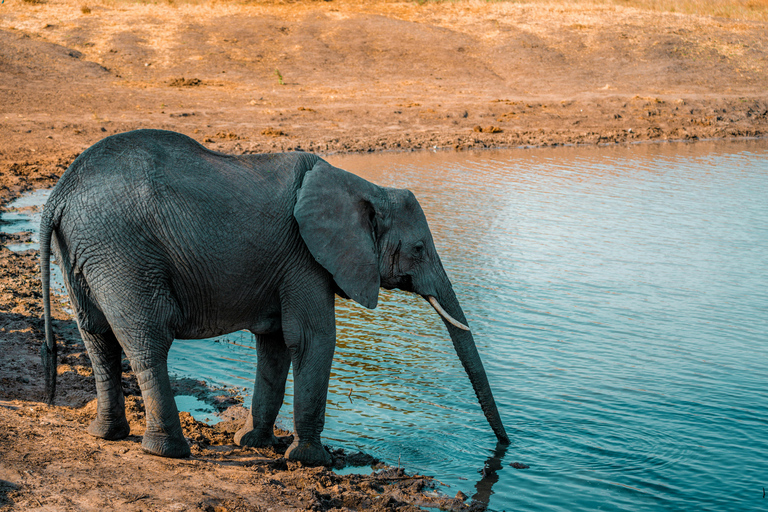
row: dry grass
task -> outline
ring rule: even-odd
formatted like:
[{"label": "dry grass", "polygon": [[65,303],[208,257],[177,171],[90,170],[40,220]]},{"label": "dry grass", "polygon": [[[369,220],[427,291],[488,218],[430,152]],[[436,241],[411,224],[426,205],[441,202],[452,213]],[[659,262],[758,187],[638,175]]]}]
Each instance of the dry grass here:
[{"label": "dry grass", "polygon": [[697,15],[707,15],[733,19],[768,21],[768,0],[613,0],[608,3],[641,9]]},{"label": "dry grass", "polygon": [[758,21],[768,21],[768,0],[484,0],[489,2],[498,3],[557,5],[568,8],[603,6],[617,6],[633,8],[644,11],[665,12],[704,16],[712,16],[725,18]]},{"label": "dry grass", "polygon": [[[419,5],[440,3],[481,5],[485,3],[552,6],[574,10],[597,7],[626,7],[646,11],[676,13],[691,15],[719,17],[736,20],[768,21],[768,0],[335,0],[334,5],[344,8],[354,6],[364,9],[365,5],[386,4],[402,4]],[[98,0],[95,2],[108,5],[120,4],[163,5],[175,6],[180,5],[203,5],[212,7],[225,5],[238,6],[286,6],[296,8],[306,7],[312,4],[323,4],[322,0]],[[46,4],[46,0],[21,0],[28,4]]]},{"label": "dry grass", "polygon": [[[469,3],[473,4],[490,3],[509,3],[525,5],[555,5],[574,8],[598,6],[617,6],[634,8],[639,10],[713,16],[736,19],[768,21],[768,0],[335,0],[336,5],[392,4],[403,3],[407,4],[448,3],[456,4]],[[323,0],[100,0],[100,3],[111,4],[127,3],[131,4],[178,5],[190,4],[197,5],[203,4],[214,5],[218,4],[253,5],[301,5],[323,3]],[[21,0],[29,4],[44,4],[44,0]]]}]

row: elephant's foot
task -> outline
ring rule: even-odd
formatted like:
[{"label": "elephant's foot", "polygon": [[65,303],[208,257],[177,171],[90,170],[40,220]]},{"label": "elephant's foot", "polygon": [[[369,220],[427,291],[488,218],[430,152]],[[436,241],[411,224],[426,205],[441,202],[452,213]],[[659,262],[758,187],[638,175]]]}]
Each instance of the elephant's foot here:
[{"label": "elephant's foot", "polygon": [[271,429],[268,431],[258,430],[250,428],[246,425],[240,429],[235,433],[234,440],[236,445],[246,447],[254,447],[258,448],[265,447],[272,447],[280,444],[280,440],[275,436]]},{"label": "elephant's foot", "polygon": [[307,442],[301,441],[297,438],[285,453],[285,459],[300,462],[304,464],[314,466],[321,465],[328,466],[332,464],[332,457],[319,441],[315,442]]},{"label": "elephant's foot", "polygon": [[184,458],[190,456],[190,447],[183,435],[179,434],[175,436],[160,432],[152,432],[148,429],[143,438],[142,443],[142,450],[148,453],[164,457],[175,458]]},{"label": "elephant's foot", "polygon": [[92,421],[87,430],[90,435],[108,440],[116,440],[126,438],[130,433],[130,427],[125,417],[114,420],[105,420],[98,417]]}]

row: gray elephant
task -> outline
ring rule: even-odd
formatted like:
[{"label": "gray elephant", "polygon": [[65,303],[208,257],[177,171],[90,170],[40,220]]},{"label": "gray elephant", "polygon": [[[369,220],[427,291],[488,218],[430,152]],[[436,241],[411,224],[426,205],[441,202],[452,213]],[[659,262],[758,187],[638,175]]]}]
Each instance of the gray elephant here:
[{"label": "gray elephant", "polygon": [[235,439],[240,446],[269,446],[277,442],[272,429],[283,399],[287,374],[292,363],[295,381],[294,420],[295,438],[285,457],[311,464],[329,464],[330,456],[321,444],[329,377],[335,345],[334,293],[370,308],[376,308],[380,288],[408,290],[426,298],[442,317],[486,417],[500,442],[509,443],[471,332],[436,251],[424,213],[411,191],[381,187],[333,166],[316,156],[302,152],[234,156],[210,151],[185,135],[167,131],[139,130],[107,137],[81,154],[64,173],[44,207],[41,225],[41,259],[46,342],[42,350],[49,404],[55,396],[56,352],[50,317],[50,269],[51,247],[60,263],[82,338],[92,361],[97,390],[97,414],[87,432],[103,439],[120,439],[129,434],[121,385],[121,351],[125,352],[138,379],[146,409],[146,430],[141,447],[147,452],[165,457],[186,457],[190,451],[181,429],[167,371],[167,355],[173,339],[199,339],[246,329],[256,335],[258,360],[251,414]]}]

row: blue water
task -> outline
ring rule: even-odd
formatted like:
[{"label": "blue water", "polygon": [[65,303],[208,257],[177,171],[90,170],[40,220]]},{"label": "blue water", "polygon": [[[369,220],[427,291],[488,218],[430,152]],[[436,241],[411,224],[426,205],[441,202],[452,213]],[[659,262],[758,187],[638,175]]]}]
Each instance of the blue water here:
[{"label": "blue water", "polygon": [[[768,142],[720,144],[548,150],[471,155],[441,154],[412,160],[411,156],[336,159],[335,163],[363,175],[366,168],[383,184],[412,188],[425,206],[442,257],[466,310],[513,444],[503,457],[490,502],[491,510],[745,510],[767,507],[762,490],[768,483]],[[418,301],[398,297],[379,311],[371,326],[344,314],[341,322],[350,340],[377,333],[376,368],[341,380],[372,387],[370,406],[341,414],[327,425],[328,435],[365,446],[390,460],[402,453],[406,465],[432,474],[471,495],[483,464],[493,464],[494,441],[459,365],[433,314]],[[342,346],[337,368],[342,372],[366,354]],[[513,470],[511,462],[527,463],[531,469]],[[361,441],[354,433],[361,430],[374,439]],[[413,333],[399,333],[395,323],[406,326]],[[387,386],[377,385],[388,375]]]},{"label": "blue water", "polygon": [[[391,154],[329,157],[328,161],[380,184],[413,189],[426,212],[438,248],[472,328],[512,444],[498,449],[440,319],[423,299],[400,292],[383,292],[377,311],[337,299],[338,338],[324,436],[329,444],[365,451],[412,470],[437,476],[450,496],[459,490],[489,504],[489,510],[628,510],[762,510],[768,508],[763,489],[768,483],[768,140],[750,142],[678,144],[469,153]],[[248,403],[256,359],[251,337],[242,332],[214,341],[179,341],[170,352],[173,372],[243,389]],[[290,384],[281,421],[290,428],[292,389]],[[531,466],[515,470],[513,461]]]}]

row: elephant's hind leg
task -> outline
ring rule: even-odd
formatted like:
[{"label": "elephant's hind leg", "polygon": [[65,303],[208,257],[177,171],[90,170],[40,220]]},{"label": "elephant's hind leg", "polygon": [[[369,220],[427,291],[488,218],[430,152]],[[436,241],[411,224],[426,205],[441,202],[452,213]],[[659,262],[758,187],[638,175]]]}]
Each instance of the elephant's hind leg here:
[{"label": "elephant's hind leg", "polygon": [[174,399],[167,370],[166,357],[160,362],[153,360],[153,366],[145,367],[137,373],[144,400],[146,412],[146,429],[142,442],[142,448],[145,452],[155,455],[174,458],[181,458],[190,456],[190,448],[183,434],[179,419],[178,412]]},{"label": "elephant's hind leg", "polygon": [[273,446],[280,443],[274,434],[274,424],[283,401],[287,376],[291,362],[290,354],[281,333],[265,335],[257,335],[257,350],[258,360],[251,411],[245,424],[235,435],[235,443],[240,446],[260,447]]},{"label": "elephant's hind leg", "polygon": [[[142,450],[152,454],[167,457],[180,458],[190,456],[190,449],[182,431],[167,369],[168,352],[173,341],[173,327],[180,315],[177,305],[167,290],[146,284],[144,288],[137,287],[130,293],[112,297],[111,303],[105,314],[116,336],[128,357],[139,384],[144,402],[146,418],[146,429],[142,442]],[[142,300],[150,296],[153,300]]]},{"label": "elephant's hind leg", "polygon": [[87,429],[88,433],[94,436],[110,440],[121,439],[129,435],[130,428],[125,416],[125,403],[122,388],[122,366],[121,361],[122,349],[106,317],[94,299],[91,288],[82,272],[75,272],[71,263],[69,249],[65,239],[57,237],[57,246],[61,253],[57,258],[61,265],[65,278],[65,284],[69,293],[71,303],[76,313],[78,327],[90,358],[94,374],[97,396],[97,412],[96,417]]},{"label": "elephant's hind leg", "polygon": [[130,428],[125,415],[125,404],[122,386],[122,367],[121,360],[122,350],[111,330],[100,334],[92,333],[81,328],[80,332],[91,360],[96,384],[97,398],[97,412],[96,417],[87,429],[88,433],[96,437],[111,440],[122,439],[129,435]]},{"label": "elephant's hind leg", "polygon": [[142,449],[150,454],[174,458],[182,458],[190,455],[190,449],[182,431],[167,369],[167,356],[173,339],[171,333],[159,334],[157,329],[146,329],[118,332],[127,351],[141,390],[146,412],[146,429],[142,442]]}]

